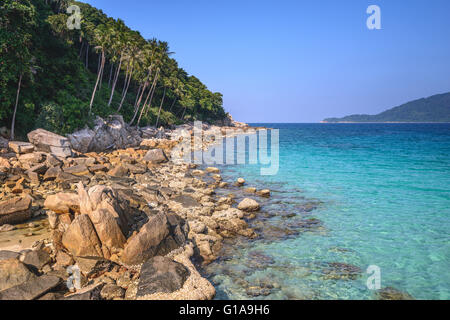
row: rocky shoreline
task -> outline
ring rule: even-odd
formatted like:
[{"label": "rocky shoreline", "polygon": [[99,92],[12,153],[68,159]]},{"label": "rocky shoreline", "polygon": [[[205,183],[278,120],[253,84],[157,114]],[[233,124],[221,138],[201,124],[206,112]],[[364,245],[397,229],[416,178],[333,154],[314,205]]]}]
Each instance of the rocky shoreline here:
[{"label": "rocky shoreline", "polygon": [[[253,190],[254,199],[246,198],[237,205],[232,194],[219,197],[214,190],[227,187],[229,183],[222,181],[219,169],[212,167],[201,170],[194,164],[171,161],[170,154],[179,141],[171,136],[172,131],[147,128],[137,130],[126,126],[120,116],[106,120],[98,119],[94,130],[86,129],[65,138],[41,129],[31,132],[28,136],[29,142],[9,142],[7,148],[2,148],[0,155],[0,239],[5,239],[0,244],[0,300],[64,299],[77,300],[134,300],[183,299],[206,300],[215,297],[214,286],[198,273],[196,266],[214,261],[219,255],[224,239],[240,236],[254,238],[257,234],[246,224],[260,208],[257,197],[270,197],[270,190]],[[204,135],[213,134],[217,131],[243,129],[245,125],[239,124],[230,127],[204,126]],[[21,240],[14,242],[14,234],[23,229]],[[205,149],[214,142],[205,140],[200,148]],[[246,181],[240,179],[233,184],[243,187]],[[39,239],[27,244],[25,239],[34,237]],[[188,130],[193,130],[191,126],[183,126]]]}]

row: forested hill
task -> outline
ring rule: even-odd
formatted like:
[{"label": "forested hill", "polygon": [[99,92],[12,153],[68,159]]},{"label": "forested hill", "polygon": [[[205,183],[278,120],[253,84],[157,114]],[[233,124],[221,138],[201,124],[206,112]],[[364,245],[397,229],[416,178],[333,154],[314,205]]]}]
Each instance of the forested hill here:
[{"label": "forested hill", "polygon": [[[202,82],[179,67],[166,42],[156,39],[144,39],[139,32],[129,29],[121,19],[115,20],[107,16],[100,10],[82,2],[62,0],[1,0],[0,5],[0,126],[15,127],[16,135],[23,137],[30,130],[39,127],[63,134],[82,128],[98,115],[104,117],[113,114],[121,114],[128,123],[141,126],[175,124],[196,119],[211,122],[225,118],[221,94],[210,92]],[[80,30],[69,30],[67,8],[72,5],[80,6],[82,17]]]},{"label": "forested hill", "polygon": [[357,123],[366,122],[450,122],[450,92],[448,93],[435,95],[428,98],[424,98],[410,102],[386,111],[377,115],[353,115],[341,118],[332,118],[326,119],[322,122],[336,123],[343,122],[359,122]]}]

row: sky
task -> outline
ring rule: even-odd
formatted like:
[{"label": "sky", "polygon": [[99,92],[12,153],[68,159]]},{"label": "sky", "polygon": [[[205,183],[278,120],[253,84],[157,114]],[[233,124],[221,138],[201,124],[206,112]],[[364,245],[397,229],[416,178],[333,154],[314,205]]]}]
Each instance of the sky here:
[{"label": "sky", "polygon": [[[211,90],[223,93],[225,110],[236,120],[252,123],[294,122],[298,123],[317,122],[329,117],[338,117],[354,114],[376,114],[385,110],[416,99],[450,91],[450,0],[347,0],[343,1],[327,0],[270,0],[189,0],[83,0],[113,17],[123,19],[130,28],[140,31],[145,38],[156,38],[168,42],[179,65],[189,73],[196,76]],[[366,22],[370,15],[366,11],[369,5],[378,5],[381,11],[381,30],[368,30]]]}]

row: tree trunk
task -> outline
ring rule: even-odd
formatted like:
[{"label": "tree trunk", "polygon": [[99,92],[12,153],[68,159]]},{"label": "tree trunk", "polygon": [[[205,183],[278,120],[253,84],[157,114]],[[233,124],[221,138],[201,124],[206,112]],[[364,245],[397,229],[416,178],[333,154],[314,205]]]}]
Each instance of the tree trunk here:
[{"label": "tree trunk", "polygon": [[170,111],[171,113],[174,106],[178,99],[178,97],[175,97],[175,98],[171,106]]},{"label": "tree trunk", "polygon": [[[137,104],[135,108],[133,117],[129,124],[129,125],[133,125],[132,124],[136,118],[137,114],[139,110],[142,99],[145,93],[145,91],[149,84],[148,79],[145,83],[140,96]],[[144,102],[144,106],[145,104],[147,102]]]},{"label": "tree trunk", "polygon": [[18,104],[20,93],[22,78],[22,72],[19,77],[19,79],[17,91],[15,106],[12,120],[11,129],[11,140],[14,140],[15,138],[15,133],[14,135],[15,129],[15,122],[18,105]]},{"label": "tree trunk", "polygon": [[88,69],[89,65],[89,47],[90,45],[88,41],[86,51],[86,69]]},{"label": "tree trunk", "polygon": [[138,90],[135,101],[134,105],[134,109],[136,108],[137,104],[142,88],[142,84],[141,84],[138,89]]},{"label": "tree trunk", "polygon": [[[154,94],[156,87],[156,83],[158,79],[159,75],[159,72],[157,72],[155,76],[155,78],[151,89],[149,93],[150,94],[151,92],[151,95],[150,100],[148,105],[146,106],[145,102],[144,105],[141,111],[139,118],[138,119],[137,126],[138,128],[143,114],[146,108],[147,110],[150,108]],[[146,113],[147,115],[147,112]]]},{"label": "tree trunk", "polygon": [[112,61],[110,61],[111,66],[110,67],[109,79],[108,83],[108,87],[111,87],[111,83],[113,70],[114,64],[113,65]]},{"label": "tree trunk", "polygon": [[120,103],[119,107],[117,111],[118,112],[120,111],[122,107],[126,97],[131,81],[133,72],[133,67],[132,65],[131,69],[125,91],[122,97],[122,99]]},{"label": "tree trunk", "polygon": [[166,93],[166,89],[164,86],[164,92],[161,102],[160,107],[158,113],[158,115],[155,127],[158,128],[158,125],[160,117],[161,112],[165,97]]},{"label": "tree trunk", "polygon": [[81,58],[84,47],[84,41],[82,41],[79,54],[79,58]]},{"label": "tree trunk", "polygon": [[102,58],[101,69],[98,74],[97,79],[92,96],[91,98],[89,110],[89,115],[93,114],[92,113],[92,107],[94,100],[97,89],[100,79],[100,73],[101,73],[104,66],[105,59],[104,52],[102,49]]},{"label": "tree trunk", "polygon": [[124,82],[124,84],[122,90],[122,97],[123,97],[125,90],[125,89],[127,85],[129,74],[129,65],[127,65],[126,76]]},{"label": "tree trunk", "polygon": [[182,116],[180,119],[181,120],[185,119],[184,118],[185,113],[187,108],[187,106],[185,106]]},{"label": "tree trunk", "polygon": [[118,75],[119,77],[120,70],[122,63],[122,55],[121,55],[118,68],[117,68],[113,83],[111,94],[108,104],[109,107],[111,105],[114,94],[115,89],[118,79]]}]

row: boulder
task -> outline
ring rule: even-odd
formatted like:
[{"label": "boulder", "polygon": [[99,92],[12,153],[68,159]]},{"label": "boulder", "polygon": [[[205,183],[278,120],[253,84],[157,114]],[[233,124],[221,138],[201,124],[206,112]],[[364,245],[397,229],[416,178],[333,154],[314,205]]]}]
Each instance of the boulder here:
[{"label": "boulder", "polygon": [[148,223],[143,226],[139,232],[131,237],[125,247],[121,259],[126,265],[137,265],[156,255],[160,247],[160,245],[169,234],[169,227],[166,215],[159,213],[149,219]]},{"label": "boulder", "polygon": [[7,149],[9,144],[9,141],[1,136],[0,137],[0,149]]},{"label": "boulder", "polygon": [[58,157],[62,158],[66,158],[72,156],[72,152],[69,140],[64,137],[48,131],[42,129],[38,129],[31,132],[27,135],[30,142],[40,151],[47,152],[53,154]]},{"label": "boulder", "polygon": [[174,201],[181,204],[184,208],[187,208],[200,207],[200,203],[192,197],[188,195],[181,195],[171,199]]},{"label": "boulder", "polygon": [[41,270],[45,265],[49,264],[52,260],[50,256],[46,251],[42,250],[37,250],[33,251],[29,251],[24,254],[22,262],[29,268],[32,270],[37,271]]},{"label": "boulder", "polygon": [[31,206],[32,200],[30,196],[25,196],[21,197],[17,197],[6,200],[0,202],[0,226],[4,224],[14,224],[26,221],[32,217]]},{"label": "boulder", "polygon": [[98,300],[102,299],[100,297],[101,288],[102,289],[104,285],[103,283],[95,283],[93,284],[83,288],[76,293],[71,295],[69,295],[63,300],[83,301]]},{"label": "boulder", "polygon": [[42,296],[56,287],[61,283],[61,278],[54,276],[49,276],[45,275],[28,281],[0,292],[0,300],[33,300],[38,298]]},{"label": "boulder", "polygon": [[[13,253],[9,254],[10,258],[3,260],[0,258],[0,292],[28,281],[36,277],[24,264],[17,260],[17,255],[15,258]],[[0,251],[0,257],[3,255],[6,258],[8,254],[1,254],[5,251]]]},{"label": "boulder", "polygon": [[125,166],[119,165],[114,167],[107,173],[110,175],[116,177],[124,177],[128,175],[128,170]]},{"label": "boulder", "polygon": [[168,160],[167,156],[166,155],[162,149],[151,149],[153,150],[149,150],[144,157],[143,160],[153,164],[157,164],[167,162]]},{"label": "boulder", "polygon": [[17,154],[24,154],[31,153],[34,151],[35,147],[34,145],[30,143],[24,142],[11,141],[8,145],[11,150]]},{"label": "boulder", "polygon": [[75,256],[84,256],[103,257],[103,253],[101,249],[101,244],[93,225],[88,215],[83,214],[76,217],[62,237],[62,243],[67,250]]},{"label": "boulder", "polygon": [[84,275],[89,278],[103,274],[112,270],[117,264],[109,260],[103,258],[97,257],[76,257],[75,260],[76,264]]},{"label": "boulder", "polygon": [[56,166],[49,168],[46,172],[44,176],[44,181],[48,181],[55,180],[58,176],[61,172],[62,174],[62,170],[59,166]]},{"label": "boulder", "polygon": [[238,209],[243,211],[250,212],[254,212],[259,210],[260,208],[260,204],[254,200],[249,198],[246,198],[240,202],[238,206]]},{"label": "boulder", "polygon": [[128,147],[132,147],[139,146],[142,140],[140,131],[129,126],[125,123],[122,116],[118,115],[111,115],[105,120],[99,117],[96,118],[93,129],[84,129],[67,136],[74,150],[84,153],[91,152],[100,152],[112,149],[125,149]]},{"label": "boulder", "polygon": [[238,178],[236,182],[236,185],[239,186],[243,186],[245,183],[246,182],[245,179],[241,178]]},{"label": "boulder", "polygon": [[90,172],[86,166],[87,165],[81,164],[79,165],[77,165],[69,167],[63,169],[64,172],[67,173],[78,176],[89,175],[90,173]]},{"label": "boulder", "polygon": [[59,193],[57,194],[48,196],[44,203],[44,207],[54,212],[59,214],[79,212],[80,208],[79,198],[77,194],[73,193]]},{"label": "boulder", "polygon": [[158,256],[150,259],[144,263],[141,269],[140,278],[138,285],[137,296],[138,298],[157,293],[171,293],[181,289],[189,276],[190,273],[188,269],[182,264],[165,257]]},{"label": "boulder", "polygon": [[91,143],[95,136],[95,131],[92,130],[88,128],[83,129],[67,136],[73,149],[79,152],[83,153],[87,153],[90,151],[90,147]]},{"label": "boulder", "polygon": [[109,255],[113,249],[121,249],[125,246],[126,239],[122,230],[126,230],[127,222],[123,212],[119,208],[117,201],[117,197],[114,193],[113,190],[104,186],[96,186],[92,188],[87,192],[82,183],[78,183],[78,196],[80,200],[80,213],[88,215],[93,224],[97,234],[102,244],[103,253],[105,257],[109,257]]},{"label": "boulder", "polygon": [[125,294],[125,290],[119,286],[112,284],[106,284],[102,289],[100,293],[101,298],[105,300],[112,300],[116,299],[123,298]]}]

